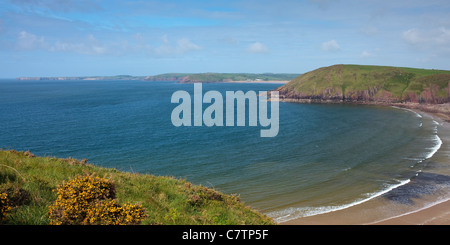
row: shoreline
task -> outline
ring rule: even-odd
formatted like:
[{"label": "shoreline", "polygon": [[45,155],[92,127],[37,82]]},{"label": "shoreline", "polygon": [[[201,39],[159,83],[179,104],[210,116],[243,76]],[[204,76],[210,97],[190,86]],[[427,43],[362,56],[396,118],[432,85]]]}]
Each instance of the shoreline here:
[{"label": "shoreline", "polygon": [[443,200],[445,201],[438,202],[417,210],[413,211],[397,216],[392,217],[382,220],[371,223],[365,225],[450,225],[450,200]]},{"label": "shoreline", "polygon": [[410,102],[401,102],[367,101],[358,101],[350,100],[346,101],[335,99],[319,99],[297,98],[291,98],[279,97],[277,98],[269,98],[272,100],[276,100],[280,102],[288,102],[306,104],[338,104],[361,105],[365,105],[386,106],[402,108],[407,109],[414,110],[430,114],[439,118],[445,121],[450,122],[450,103],[438,104],[425,104]]},{"label": "shoreline", "polygon": [[[386,194],[391,192],[386,193],[357,204],[342,209],[316,215],[292,219],[287,221],[279,222],[280,225],[406,225],[435,224],[446,225],[450,224],[450,196],[445,197],[438,192],[424,195],[414,198],[414,205],[409,205],[399,204],[387,198]],[[446,182],[443,185],[450,187],[450,164],[447,152],[450,152],[450,115],[440,110],[434,110],[436,107],[430,106],[424,110],[420,110],[417,105],[404,105],[391,104],[385,106],[390,106],[399,109],[409,110],[420,115],[420,116],[429,118],[437,123],[438,136],[442,140],[441,148],[430,158],[431,166],[426,167],[418,174],[417,178],[404,185],[395,188],[391,191],[404,191],[412,187],[416,188],[421,185],[430,185],[430,179],[437,178],[444,178]],[[381,105],[371,103],[367,105]],[[439,184],[433,182],[436,186]]]}]

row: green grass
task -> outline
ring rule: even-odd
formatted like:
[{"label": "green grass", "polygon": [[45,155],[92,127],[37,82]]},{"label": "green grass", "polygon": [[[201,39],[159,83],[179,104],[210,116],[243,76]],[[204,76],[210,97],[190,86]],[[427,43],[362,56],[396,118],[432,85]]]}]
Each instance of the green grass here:
[{"label": "green grass", "polygon": [[291,80],[298,76],[298,74],[278,74],[266,73],[262,74],[240,73],[201,73],[189,75],[189,81],[210,82],[220,82],[228,80],[235,81],[255,80],[258,79],[265,81],[273,80],[276,81],[280,81]]},{"label": "green grass", "polygon": [[6,192],[14,205],[2,223],[10,224],[44,225],[49,224],[48,213],[48,208],[56,199],[56,194],[53,190],[60,184],[80,175],[93,175],[106,178],[114,182],[116,187],[116,197],[119,203],[140,203],[146,209],[147,217],[141,224],[192,224],[196,225],[207,224],[275,224],[272,220],[249,207],[239,200],[238,196],[224,194],[212,189],[201,186],[196,186],[184,180],[171,177],[162,177],[145,174],[122,172],[115,169],[99,167],[74,159],[61,159],[53,157],[35,157],[27,152],[18,152],[13,151],[0,151],[0,192]]},{"label": "green grass", "polygon": [[187,82],[216,82],[237,81],[254,80],[259,79],[265,81],[288,81],[295,78],[300,74],[275,73],[277,74],[271,73],[254,74],[252,73],[191,73],[193,74],[185,73],[167,73],[148,77],[147,80],[157,81],[160,80],[164,81],[167,80],[173,80]]},{"label": "green grass", "polygon": [[323,67],[299,76],[279,89],[282,93],[307,98],[311,97],[340,98],[349,98],[354,100],[362,98],[369,100],[374,100],[382,98],[397,102],[408,101],[417,102],[440,103],[448,102],[450,97],[449,93],[450,71],[443,70],[423,69],[400,67],[357,65],[335,65],[327,67]]}]

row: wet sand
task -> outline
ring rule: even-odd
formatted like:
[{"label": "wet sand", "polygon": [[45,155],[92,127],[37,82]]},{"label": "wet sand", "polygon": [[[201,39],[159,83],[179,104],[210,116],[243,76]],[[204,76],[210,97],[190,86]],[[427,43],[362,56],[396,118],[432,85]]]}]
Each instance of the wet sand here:
[{"label": "wet sand", "polygon": [[436,204],[432,206],[417,210],[397,217],[393,217],[386,220],[376,222],[371,224],[378,225],[450,225],[450,201],[444,201],[444,202]]},{"label": "wet sand", "polygon": [[438,114],[428,113],[416,110],[415,111],[424,117],[430,117],[438,123],[438,134],[442,142],[441,148],[435,153],[432,158],[428,159],[429,163],[420,173],[407,184],[399,187],[385,194],[360,204],[344,209],[328,213],[305,217],[300,218],[280,223],[282,225],[450,225],[450,124],[446,117],[442,117]]}]

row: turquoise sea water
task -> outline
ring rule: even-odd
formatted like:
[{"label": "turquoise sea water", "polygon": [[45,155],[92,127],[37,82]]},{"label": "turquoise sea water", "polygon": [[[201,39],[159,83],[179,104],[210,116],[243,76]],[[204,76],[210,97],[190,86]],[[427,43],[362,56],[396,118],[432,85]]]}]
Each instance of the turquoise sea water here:
[{"label": "turquoise sea water", "polygon": [[[441,142],[436,132],[435,122],[410,111],[384,107],[349,105],[313,105],[290,103],[279,103],[280,123],[278,136],[271,138],[260,138],[261,127],[174,127],[171,121],[171,112],[178,105],[170,103],[173,92],[181,89],[193,93],[193,84],[182,84],[170,82],[116,81],[30,81],[0,80],[0,149],[29,150],[35,154],[60,157],[87,158],[90,163],[106,167],[113,167],[120,170],[179,177],[195,183],[215,188],[226,193],[238,193],[243,201],[280,221],[335,210],[356,204],[387,192],[406,183],[424,167],[426,160],[439,149]],[[225,91],[270,91],[280,84],[245,84],[223,83],[219,84],[203,84],[203,92],[214,90],[221,92],[225,97]]]}]

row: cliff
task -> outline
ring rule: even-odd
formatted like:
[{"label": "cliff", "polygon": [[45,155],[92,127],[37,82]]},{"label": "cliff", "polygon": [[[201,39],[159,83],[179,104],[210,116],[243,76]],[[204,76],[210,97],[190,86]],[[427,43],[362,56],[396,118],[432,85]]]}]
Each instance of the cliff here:
[{"label": "cliff", "polygon": [[275,89],[279,91],[280,99],[286,101],[311,102],[343,103],[347,102],[354,103],[386,103],[388,104],[397,103],[441,104],[450,102],[450,71],[380,66],[346,65],[335,65],[327,67],[323,67],[299,76],[283,86]]},{"label": "cliff", "polygon": [[[0,224],[15,225],[48,225],[50,221],[49,213],[51,204],[55,203],[57,196],[55,192],[60,185],[81,176],[101,177],[114,184],[114,199],[123,204],[141,204],[145,211],[146,217],[141,223],[145,225],[155,224],[166,225],[233,225],[248,224],[253,225],[274,224],[273,220],[246,205],[237,195],[230,195],[222,193],[214,189],[192,184],[186,180],[163,176],[157,176],[146,174],[123,172],[113,168],[106,168],[89,163],[87,159],[79,160],[70,158],[64,159],[53,157],[42,157],[36,156],[28,151],[0,150],[0,198],[0,220]],[[104,188],[105,184],[96,184],[97,188]],[[77,197],[74,201],[81,202],[82,197]],[[73,208],[81,205],[68,205]],[[104,212],[105,216],[112,214]],[[91,199],[94,194],[89,194]],[[113,214],[117,214],[117,209]],[[86,185],[82,188],[86,189]]]}]

